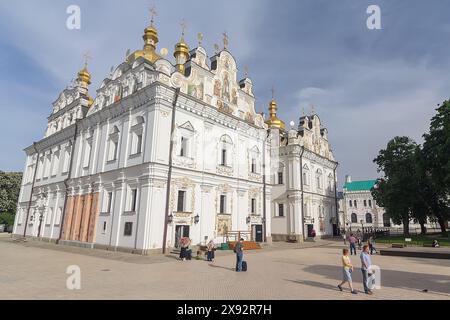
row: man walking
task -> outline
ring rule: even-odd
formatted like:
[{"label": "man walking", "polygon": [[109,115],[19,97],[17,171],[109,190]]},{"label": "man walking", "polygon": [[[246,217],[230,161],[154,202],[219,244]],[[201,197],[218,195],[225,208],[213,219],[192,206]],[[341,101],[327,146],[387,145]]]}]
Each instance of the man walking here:
[{"label": "man walking", "polygon": [[357,241],[355,237],[354,238],[353,234],[350,234],[349,240],[350,248],[350,254],[353,255],[353,251],[356,256],[356,241]]},{"label": "man walking", "polygon": [[361,264],[361,268],[363,277],[363,282],[364,290],[366,294],[372,295],[374,293],[369,289],[368,285],[369,271],[371,268],[371,258],[369,252],[369,247],[368,245],[364,245],[362,251],[360,255]]},{"label": "man walking", "polygon": [[242,271],[243,253],[243,243],[244,239],[242,237],[236,244],[234,250],[234,251],[236,254],[236,272],[238,272]]}]

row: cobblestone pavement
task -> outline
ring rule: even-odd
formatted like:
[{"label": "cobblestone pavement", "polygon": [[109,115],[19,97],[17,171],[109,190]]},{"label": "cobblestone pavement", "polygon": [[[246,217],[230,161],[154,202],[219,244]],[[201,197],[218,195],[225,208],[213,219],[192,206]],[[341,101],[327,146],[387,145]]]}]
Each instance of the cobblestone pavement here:
[{"label": "cobblestone pavement", "polygon": [[[442,260],[379,256],[373,256],[373,263],[381,266],[382,286],[381,290],[375,290],[374,296],[368,296],[362,293],[361,272],[357,267],[354,273],[354,285],[360,294],[352,296],[347,289],[343,292],[339,292],[336,286],[341,281],[341,244],[337,242],[322,242],[300,245],[278,244],[256,251],[246,252],[244,258],[248,263],[249,271],[245,273],[237,273],[233,271],[235,262],[233,254],[220,252],[214,263],[196,260],[181,262],[170,256],[157,255],[143,256],[103,251],[59,246],[37,242],[15,243],[8,238],[0,237],[0,282],[3,288],[0,292],[0,299],[219,299],[384,299],[450,299],[450,260]],[[67,290],[66,281],[69,276],[66,272],[68,265],[78,265],[81,269],[81,290]],[[359,267],[359,259],[355,256],[351,256],[352,261],[355,266]]]}]

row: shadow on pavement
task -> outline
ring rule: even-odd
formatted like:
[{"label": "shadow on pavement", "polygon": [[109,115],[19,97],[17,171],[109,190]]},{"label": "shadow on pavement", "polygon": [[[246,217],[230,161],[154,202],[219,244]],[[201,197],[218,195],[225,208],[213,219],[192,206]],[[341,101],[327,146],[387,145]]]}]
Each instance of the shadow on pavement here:
[{"label": "shadow on pavement", "polygon": [[340,292],[340,291],[337,287],[337,285],[335,286],[319,282],[314,281],[302,280],[297,280],[283,279],[286,281],[294,282],[294,283],[311,286],[334,291]]},{"label": "shadow on pavement", "polygon": [[209,264],[210,267],[215,268],[219,268],[224,269],[226,270],[235,272],[235,268],[231,268],[217,265],[211,264]]},{"label": "shadow on pavement", "polygon": [[[381,269],[381,287],[385,287],[400,288],[421,291],[425,289],[430,291],[439,292],[447,294],[450,294],[450,275],[440,275],[421,273],[410,272],[397,270],[385,270]],[[313,265],[305,268],[302,270],[317,275],[321,275],[338,282],[341,281],[340,275],[342,274],[341,267],[337,266],[323,265]],[[352,276],[354,282],[362,282],[362,274],[360,268],[355,268],[355,271]]]}]

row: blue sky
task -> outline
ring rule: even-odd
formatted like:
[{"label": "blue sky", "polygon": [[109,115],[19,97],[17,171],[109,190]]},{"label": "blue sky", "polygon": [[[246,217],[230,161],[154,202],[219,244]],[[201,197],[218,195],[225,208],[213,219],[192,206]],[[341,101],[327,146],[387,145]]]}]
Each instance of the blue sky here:
[{"label": "blue sky", "polygon": [[[240,71],[247,65],[254,84],[258,111],[266,111],[271,95],[270,87],[275,86],[280,116],[287,124],[292,120],[297,122],[303,106],[307,112],[313,104],[323,123],[329,129],[329,138],[339,165],[340,182],[346,173],[355,179],[375,178],[378,174],[372,161],[380,150],[394,135],[407,135],[421,143],[421,134],[427,130],[436,105],[450,97],[450,17],[450,2],[443,0],[424,1],[398,0],[383,1],[379,0],[291,0],[270,1],[266,0],[226,1],[209,0],[175,1],[70,0],[4,1],[0,3],[0,90],[2,98],[0,105],[2,122],[0,129],[0,171],[23,170],[24,158],[23,148],[42,138],[52,103],[81,68],[83,53],[88,49],[93,57],[89,68],[93,76],[92,93],[112,67],[124,61],[126,50],[142,47],[142,32],[149,22],[148,8],[152,2],[158,10],[156,22],[160,38],[159,48],[166,47],[171,51],[180,34],[180,22],[184,17],[188,25],[186,39],[193,48],[196,44],[196,34],[201,31],[204,35],[203,45],[211,56],[214,43],[221,44],[222,32],[226,30],[230,38],[229,49],[237,60]],[[66,8],[73,3],[81,7],[81,30],[67,30],[66,25]],[[367,8],[371,3],[381,7],[382,30],[368,30],[366,26]]]}]

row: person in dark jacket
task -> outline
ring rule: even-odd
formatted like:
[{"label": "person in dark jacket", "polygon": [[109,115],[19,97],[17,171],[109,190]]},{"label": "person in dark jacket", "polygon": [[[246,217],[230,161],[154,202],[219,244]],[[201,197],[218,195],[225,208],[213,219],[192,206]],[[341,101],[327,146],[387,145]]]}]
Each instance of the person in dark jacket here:
[{"label": "person in dark jacket", "polygon": [[243,252],[243,243],[244,239],[242,237],[236,244],[234,251],[236,254],[236,271],[238,272],[242,271]]}]

